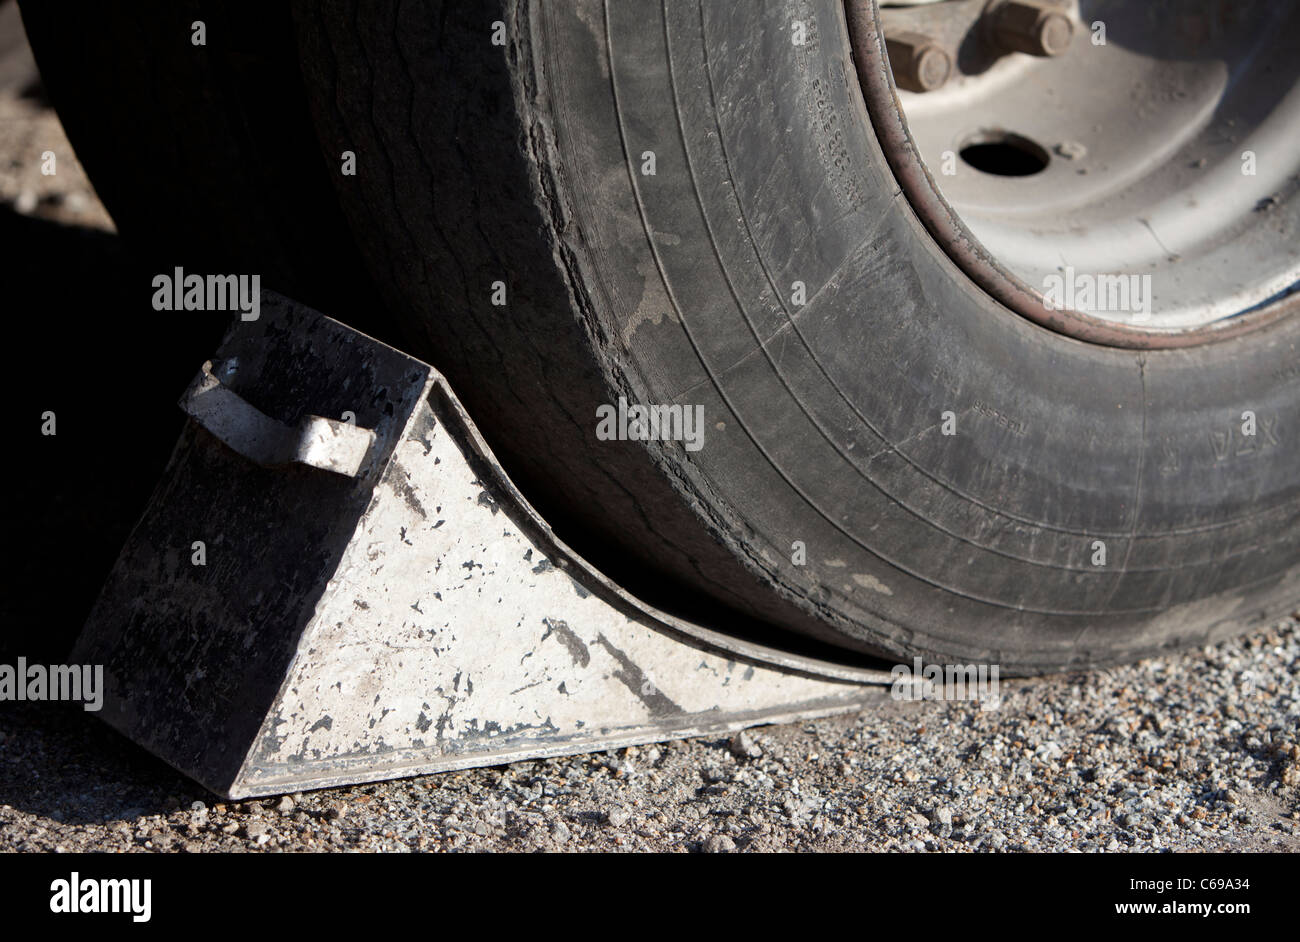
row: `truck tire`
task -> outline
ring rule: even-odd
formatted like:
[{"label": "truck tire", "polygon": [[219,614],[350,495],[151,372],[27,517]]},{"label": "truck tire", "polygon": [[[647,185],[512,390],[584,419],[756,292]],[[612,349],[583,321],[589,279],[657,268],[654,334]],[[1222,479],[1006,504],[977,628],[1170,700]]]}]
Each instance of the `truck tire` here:
[{"label": "truck tire", "polygon": [[[371,161],[359,188],[343,184],[344,211],[408,325],[459,364],[453,377],[551,503],[642,563],[733,607],[838,646],[876,653],[1001,663],[1005,670],[1029,672],[1127,659],[1240,631],[1291,610],[1300,598],[1298,421],[1300,417],[1299,320],[1290,316],[1233,339],[1175,350],[1136,350],[1079,342],[1017,316],[990,298],[941,251],[899,192],[856,85],[842,5],[799,0],[761,4],[589,2],[476,4],[295,4],[305,76],[327,151],[353,145]],[[695,452],[676,442],[597,441],[597,409],[616,400],[704,407],[704,444]],[[1244,411],[1269,424],[1265,437],[1241,438]],[[507,306],[491,305],[492,282],[507,283]],[[795,20],[812,34],[802,46],[790,41]]]}]

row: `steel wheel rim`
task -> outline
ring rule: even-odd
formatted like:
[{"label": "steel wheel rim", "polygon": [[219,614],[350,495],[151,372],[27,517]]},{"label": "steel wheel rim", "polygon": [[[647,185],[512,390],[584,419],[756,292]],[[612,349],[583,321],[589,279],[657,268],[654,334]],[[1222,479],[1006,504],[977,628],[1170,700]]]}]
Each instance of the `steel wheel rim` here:
[{"label": "steel wheel rim", "polygon": [[[911,206],[932,236],[965,274],[1006,307],[1040,325],[1081,340],[1113,346],[1142,349],[1182,347],[1236,337],[1300,310],[1300,259],[1287,234],[1300,228],[1300,199],[1295,196],[1300,177],[1300,152],[1287,155],[1285,174],[1274,161],[1268,180],[1287,177],[1287,191],[1273,195],[1258,229],[1251,233],[1257,245],[1272,224],[1278,235],[1267,262],[1280,269],[1272,287],[1264,284],[1228,313],[1220,297],[1216,316],[1189,319],[1175,307],[1175,318],[1159,308],[1160,291],[1150,291],[1150,285],[1197,260],[1173,254],[1168,268],[1117,270],[1068,265],[1068,256],[1054,270],[1059,279],[1036,278],[1020,259],[1008,259],[1005,245],[980,237],[989,233],[967,206],[947,197],[930,135],[929,160],[908,121],[908,104],[928,96],[899,89],[890,63],[885,24],[876,0],[846,0],[845,9],[849,37],[865,106],[887,160]],[[1104,288],[1109,277],[1147,274],[1149,313],[1120,311],[1115,317],[1097,316],[1097,310],[1061,301],[1086,300],[1086,291],[1072,292],[1075,285],[1090,277]],[[1300,128],[1300,65],[1288,72],[1286,106],[1273,115],[1275,126]],[[948,7],[990,6],[990,0],[928,0],[922,12],[942,16]],[[1017,131],[982,121],[978,132],[993,136]],[[1155,174],[1177,172],[1181,153],[1177,153]],[[1111,0],[1085,1],[1084,15],[1110,5]],[[1265,75],[1271,60],[1252,64]],[[1277,156],[1275,147],[1262,160],[1271,161]],[[971,132],[954,126],[953,137]],[[1031,57],[1018,53],[1011,58],[1024,61]],[[1023,61],[1011,63],[1013,68],[1026,69]],[[1300,12],[1281,11],[1283,15],[1300,17]],[[1219,127],[1211,121],[1201,132]],[[1056,154],[1058,165],[1068,160]],[[1060,247],[1044,240],[1054,251]]]}]

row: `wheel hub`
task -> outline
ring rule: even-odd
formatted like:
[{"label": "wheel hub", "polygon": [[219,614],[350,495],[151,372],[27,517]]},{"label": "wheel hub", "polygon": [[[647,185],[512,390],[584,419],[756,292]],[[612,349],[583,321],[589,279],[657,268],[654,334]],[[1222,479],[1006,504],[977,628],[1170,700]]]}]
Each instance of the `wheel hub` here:
[{"label": "wheel hub", "polygon": [[[991,293],[1022,314],[1083,339],[1140,347],[1181,345],[1236,333],[1290,310],[1287,300],[1300,282],[1295,236],[1300,220],[1300,149],[1300,8],[1261,1],[1155,0],[1139,4],[1112,0],[955,0],[885,5],[850,0],[846,9],[864,95],[889,158],[912,204],[950,254]],[[952,63],[946,81],[921,83],[903,51],[921,48]]]}]

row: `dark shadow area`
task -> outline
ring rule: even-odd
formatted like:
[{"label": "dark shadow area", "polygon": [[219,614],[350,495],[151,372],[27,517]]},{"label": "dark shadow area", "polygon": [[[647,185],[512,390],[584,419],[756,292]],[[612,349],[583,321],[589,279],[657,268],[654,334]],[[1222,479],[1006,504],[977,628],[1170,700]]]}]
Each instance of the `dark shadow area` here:
[{"label": "dark shadow area", "polygon": [[[57,662],[66,655],[128,533],[143,509],[180,431],[183,416],[175,402],[227,327],[227,315],[153,311],[151,273],[140,269],[117,237],[93,230],[64,226],[0,209],[0,249],[4,257],[6,357],[0,386],[13,426],[8,462],[9,528],[3,551],[8,590],[0,598],[0,660],[10,664],[15,656]],[[55,435],[42,434],[52,412]]]},{"label": "dark shadow area", "polygon": [[93,713],[84,712],[80,705],[63,703],[0,703],[0,745],[5,761],[0,761],[0,804],[66,824],[100,824],[121,820],[133,825],[141,815],[163,814],[175,807],[188,807],[194,800],[213,802],[212,795],[104,724],[92,721]]}]

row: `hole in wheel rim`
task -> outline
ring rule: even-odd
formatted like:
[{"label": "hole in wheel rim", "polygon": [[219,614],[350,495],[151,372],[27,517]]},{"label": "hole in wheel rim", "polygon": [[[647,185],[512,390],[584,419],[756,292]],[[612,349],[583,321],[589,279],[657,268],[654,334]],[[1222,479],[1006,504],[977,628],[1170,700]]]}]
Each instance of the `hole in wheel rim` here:
[{"label": "hole in wheel rim", "polygon": [[959,153],[965,163],[983,173],[994,176],[1011,177],[1027,177],[1040,173],[1047,168],[1051,158],[1047,151],[1030,139],[1010,132],[998,131],[986,131],[964,143]]}]

